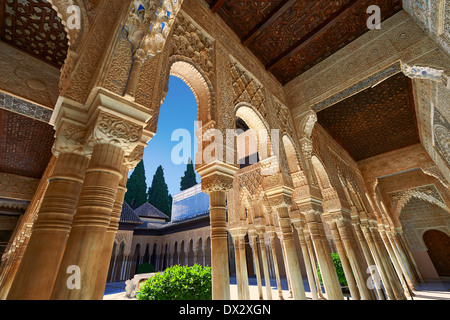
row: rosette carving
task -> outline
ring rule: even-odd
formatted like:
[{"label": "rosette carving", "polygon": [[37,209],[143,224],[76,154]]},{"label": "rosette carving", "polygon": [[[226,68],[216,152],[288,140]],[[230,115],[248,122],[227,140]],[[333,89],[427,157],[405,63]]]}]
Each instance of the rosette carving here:
[{"label": "rosette carving", "polygon": [[143,130],[143,127],[114,115],[101,111],[94,126],[91,138],[93,140],[97,143],[105,143],[118,144],[125,150],[126,154],[132,152],[140,142]]}]

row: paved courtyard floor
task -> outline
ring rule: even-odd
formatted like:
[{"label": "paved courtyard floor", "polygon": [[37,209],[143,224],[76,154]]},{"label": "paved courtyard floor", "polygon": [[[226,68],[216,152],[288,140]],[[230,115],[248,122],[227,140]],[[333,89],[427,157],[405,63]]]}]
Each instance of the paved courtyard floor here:
[{"label": "paved courtyard floor", "polygon": [[[415,297],[407,299],[412,300],[450,300],[450,278],[447,278],[440,281],[429,281],[423,284],[421,284],[418,290],[414,291]],[[125,297],[125,282],[118,282],[114,283],[108,283],[105,290],[105,294],[103,300],[137,300],[135,299],[130,299]],[[259,298],[257,283],[255,278],[249,278],[250,296],[250,300],[258,300]],[[289,300],[293,299],[290,295],[286,279],[281,279],[282,289],[283,300]],[[230,291],[232,300],[238,300],[236,280],[235,278],[230,278]],[[271,279],[272,296],[273,300],[280,300],[278,293],[275,279]],[[313,299],[312,298],[308,283],[306,279],[303,280],[304,284],[306,296],[309,299]],[[263,281],[263,296],[266,300],[266,292]]]}]

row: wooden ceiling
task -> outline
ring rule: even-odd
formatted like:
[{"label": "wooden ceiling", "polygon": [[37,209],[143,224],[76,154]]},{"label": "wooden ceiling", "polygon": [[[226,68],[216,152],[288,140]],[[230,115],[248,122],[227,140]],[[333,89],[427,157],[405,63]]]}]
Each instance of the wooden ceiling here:
[{"label": "wooden ceiling", "polygon": [[41,178],[49,162],[52,155],[51,149],[54,142],[54,130],[52,126],[47,123],[37,120],[0,108],[0,172],[33,178]]},{"label": "wooden ceiling", "polygon": [[374,87],[365,90],[317,113],[318,122],[352,157],[356,162],[364,159],[419,143],[420,141],[415,110],[411,79],[407,77],[402,73],[398,73]]},{"label": "wooden ceiling", "polygon": [[48,2],[44,0],[0,0],[0,40],[9,44],[60,69],[64,63],[67,55],[68,45],[67,35],[61,20]]},{"label": "wooden ceiling", "polygon": [[262,0],[206,0],[210,6],[211,10],[219,15],[237,35],[241,40],[242,44],[249,48],[261,61],[269,71],[273,73],[283,85],[314,66],[368,31],[367,20],[370,16],[367,12],[367,8],[371,5],[378,5],[381,10],[382,22],[402,9],[402,0],[276,0],[272,1]]}]

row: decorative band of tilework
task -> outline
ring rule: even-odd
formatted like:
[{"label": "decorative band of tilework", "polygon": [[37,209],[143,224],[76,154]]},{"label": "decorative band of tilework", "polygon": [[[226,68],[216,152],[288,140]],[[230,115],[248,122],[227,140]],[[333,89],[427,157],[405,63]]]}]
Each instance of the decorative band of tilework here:
[{"label": "decorative band of tilework", "polygon": [[359,92],[377,84],[378,83],[402,71],[401,64],[400,62],[396,62],[396,63],[367,78],[344,90],[318,103],[311,108],[315,111],[318,112],[339,102]]},{"label": "decorative band of tilework", "polygon": [[0,108],[14,112],[46,123],[49,123],[51,117],[53,112],[54,111],[46,108],[21,99],[2,92],[0,92]]}]

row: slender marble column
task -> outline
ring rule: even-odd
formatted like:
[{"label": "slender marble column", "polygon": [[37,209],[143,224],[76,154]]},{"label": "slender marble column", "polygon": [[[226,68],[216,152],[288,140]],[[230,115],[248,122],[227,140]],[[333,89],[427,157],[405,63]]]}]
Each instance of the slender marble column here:
[{"label": "slender marble column", "polygon": [[[360,222],[358,217],[353,218],[353,215],[352,218],[352,224],[354,228],[359,242],[363,252],[363,254],[368,266],[374,266],[378,269],[368,247],[367,241],[366,240],[361,229]],[[381,286],[375,285],[374,280],[373,278],[372,283],[372,288],[376,289],[377,295],[379,300],[385,300],[385,296]],[[369,273],[370,270],[366,270],[366,273]]]},{"label": "slender marble column", "polygon": [[329,224],[330,228],[340,259],[351,295],[354,300],[360,300],[360,294],[358,289],[356,283],[351,266],[347,257],[347,253],[342,242],[340,234],[338,228],[337,230],[336,222],[330,220]]},{"label": "slender marble column", "polygon": [[298,234],[300,245],[301,245],[302,255],[304,262],[307,274],[308,284],[309,284],[313,300],[318,300],[317,290],[313,272],[310,258],[307,245],[305,240],[305,236],[302,225],[298,224],[296,225],[294,222],[294,226],[296,227]]},{"label": "slender marble column", "polygon": [[114,240],[119,226],[119,222],[125,195],[129,169],[127,166],[123,165],[122,168],[122,178],[119,183],[119,187],[116,195],[116,199],[114,205],[111,215],[111,220],[106,232],[103,251],[99,260],[99,271],[96,282],[93,299],[99,300],[103,299],[103,297],[107,279],[107,275],[109,267],[109,262],[114,244]]},{"label": "slender marble column", "polygon": [[266,295],[267,300],[272,300],[272,292],[269,273],[268,263],[266,251],[265,246],[265,240],[264,236],[265,230],[261,228],[258,228],[258,235],[261,254],[261,256],[263,267],[264,277],[265,281]]},{"label": "slender marble column", "polygon": [[37,220],[33,223],[32,234],[8,295],[7,299],[16,300],[46,300],[50,298],[52,290],[64,251],[78,200],[85,175],[85,169],[89,159],[85,155],[73,153],[61,153],[56,161],[54,171],[49,179],[49,183],[40,208]]},{"label": "slender marble column", "polygon": [[279,206],[275,209],[277,209],[279,223],[281,234],[281,242],[285,249],[287,268],[292,287],[293,297],[296,300],[306,300],[305,292],[297,255],[292,228],[290,222],[288,207],[286,206]]},{"label": "slender marble column", "polygon": [[[316,254],[325,289],[328,299],[333,300],[343,300],[343,296],[332,259],[328,243],[323,242],[327,240],[322,238],[321,229],[323,229],[323,225],[317,221],[316,213],[314,211],[310,211],[304,213]],[[330,266],[331,263],[333,267]]]},{"label": "slender marble column", "polygon": [[[107,143],[98,143],[94,145],[92,156],[86,174],[79,201],[76,214],[73,219],[71,231],[52,294],[52,299],[63,300],[89,300],[94,298],[94,292],[100,263],[99,259],[103,250],[103,246],[107,230],[110,224],[110,218],[116,198],[119,182],[122,178],[122,165],[124,157],[124,150],[119,146]],[[67,284],[69,276],[68,271],[74,268],[78,269],[80,287],[72,287]]]},{"label": "slender marble column", "polygon": [[253,256],[255,274],[256,274],[258,290],[259,300],[263,300],[263,295],[260,266],[258,250],[257,241],[257,235],[255,231],[249,231],[249,239],[250,239]]},{"label": "slender marble column", "polygon": [[269,240],[272,254],[274,270],[275,275],[276,279],[277,287],[279,298],[280,300],[284,300],[283,294],[282,292],[281,281],[279,271],[278,261],[275,246],[274,239],[275,241],[275,233],[276,232],[272,231],[268,233]]},{"label": "slender marble column", "polygon": [[410,263],[413,267],[413,269],[419,282],[423,283],[424,279],[417,265],[414,257],[412,254],[411,250],[401,229],[397,229],[396,231],[398,235],[401,244],[408,256]]}]

